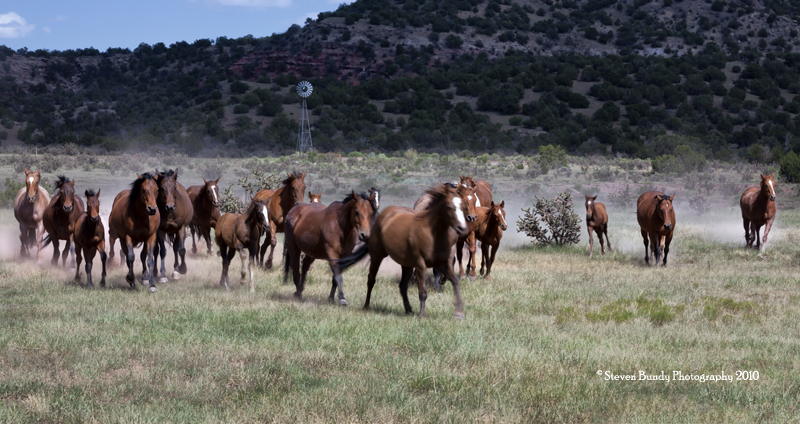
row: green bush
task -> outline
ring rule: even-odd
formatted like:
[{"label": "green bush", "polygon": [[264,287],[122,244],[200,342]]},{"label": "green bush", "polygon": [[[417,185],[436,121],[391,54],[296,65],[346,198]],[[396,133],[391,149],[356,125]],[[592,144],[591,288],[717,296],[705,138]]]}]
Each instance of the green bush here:
[{"label": "green bush", "polygon": [[5,208],[9,208],[13,207],[13,203],[19,190],[25,187],[25,183],[13,180],[12,178],[7,177],[5,180],[5,189],[0,192],[0,207]]},{"label": "green bush", "polygon": [[781,157],[780,164],[780,175],[788,182],[797,183],[795,182],[800,182],[800,157],[793,152],[789,152]]},{"label": "green bush", "polygon": [[461,47],[463,43],[463,40],[458,36],[451,34],[449,34],[445,39],[445,46],[448,48],[453,49],[457,49]]},{"label": "green bush", "polygon": [[518,231],[523,232],[533,239],[532,242],[544,245],[554,244],[558,245],[569,244],[578,244],[579,240],[581,218],[574,212],[572,195],[568,192],[562,192],[552,199],[545,199],[536,197],[536,202],[533,206],[533,210],[523,208],[524,215],[519,218],[517,222]]},{"label": "green bush", "polygon": [[243,104],[238,104],[234,106],[233,111],[234,114],[244,114],[249,112],[249,108],[247,105]]},{"label": "green bush", "polygon": [[536,161],[540,166],[542,173],[546,174],[552,169],[559,167],[567,166],[567,159],[565,150],[560,146],[544,145],[539,147],[538,152],[539,155]]},{"label": "green bush", "polygon": [[231,93],[238,94],[243,94],[247,92],[250,86],[246,83],[238,80],[231,83],[230,86]]}]

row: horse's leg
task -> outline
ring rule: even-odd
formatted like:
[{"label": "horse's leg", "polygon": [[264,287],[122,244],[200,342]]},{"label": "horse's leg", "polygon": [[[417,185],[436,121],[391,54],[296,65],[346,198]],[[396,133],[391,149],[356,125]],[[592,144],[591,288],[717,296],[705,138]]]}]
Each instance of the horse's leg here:
[{"label": "horse's leg", "polygon": [[[79,283],[81,279],[80,274],[80,265],[82,260],[81,251],[80,249],[76,249],[76,271],[74,281]],[[89,283],[87,283],[87,287],[90,288],[90,282],[91,280],[89,275],[87,272],[87,276]],[[87,262],[88,260],[88,254],[87,256]]]},{"label": "horse's leg", "polygon": [[[405,313],[409,314],[413,313],[412,308],[409,301],[407,292],[409,283],[411,279],[410,275],[414,272],[414,268],[410,267],[402,267],[402,273],[401,280],[399,284],[399,288],[401,296],[403,301]],[[424,286],[424,279],[425,281],[424,270],[421,274],[418,270],[416,277],[418,286]]]},{"label": "horse's leg", "polygon": [[484,266],[488,261],[488,248],[486,243],[481,243],[481,263],[480,274],[485,277],[484,270]]},{"label": "horse's leg", "polygon": [[58,260],[60,256],[60,241],[56,238],[54,233],[51,240],[53,247],[53,256],[51,260],[51,266],[57,267],[58,263]]},{"label": "horse's leg", "polygon": [[338,289],[339,304],[343,306],[348,306],[345,296],[343,292],[343,278],[340,269],[338,265],[338,259],[335,260],[329,260],[329,264],[333,274],[332,281],[332,285],[331,292],[329,298],[329,300],[332,304],[334,300],[333,297],[334,292]]},{"label": "horse's leg", "polygon": [[650,241],[651,245],[654,250],[655,262],[653,264],[657,266],[661,259],[663,251],[662,250],[663,241],[663,237],[653,232],[650,236]]},{"label": "horse's leg", "polygon": [[767,241],[768,235],[771,229],[772,225],[774,221],[774,216],[773,218],[767,221],[765,225],[764,232],[763,240],[762,241],[762,245],[765,246]]},{"label": "horse's leg", "polygon": [[459,275],[458,273],[459,278],[463,278],[465,276],[464,269],[462,262],[463,256],[463,247],[466,242],[459,240],[456,243],[456,255],[455,257],[458,263],[459,267]]},{"label": "horse's leg", "polygon": [[598,230],[597,233],[599,244],[601,248],[601,255],[605,255],[605,249],[604,245],[603,234],[602,230]]},{"label": "horse's leg", "polygon": [[[299,287],[296,287],[296,292],[294,295],[299,298],[302,296],[307,278],[307,274],[313,263],[315,259],[307,255],[302,258],[302,267],[300,270],[300,282]],[[297,255],[298,261],[297,259],[298,264],[301,262],[299,258],[301,253],[298,251]]]},{"label": "horse's leg", "polygon": [[487,271],[485,277],[487,280],[491,280],[491,270],[499,244],[494,244],[484,243],[484,245],[487,245],[487,249],[490,253],[489,252],[489,257],[487,263]]},{"label": "horse's leg", "polygon": [[666,266],[667,264],[667,257],[669,252],[669,248],[673,235],[673,233],[669,233],[665,238],[664,243],[664,253],[663,265]]},{"label": "horse's leg", "polygon": [[236,250],[239,254],[241,262],[240,281],[240,285],[244,285],[246,283],[247,271],[247,263],[246,258],[247,256],[243,244],[237,240]]},{"label": "horse's leg", "polygon": [[643,242],[645,249],[645,261],[649,266],[650,260],[650,252],[648,242],[648,238],[649,236],[647,232],[643,230],[641,230],[641,234],[643,238]]},{"label": "horse's leg", "polygon": [[587,225],[587,229],[589,238],[589,247],[590,253],[589,258],[592,258],[593,254],[593,246],[594,242],[593,233],[593,229],[592,227]]},{"label": "horse's leg", "polygon": [[363,309],[367,310],[369,307],[371,297],[371,293],[376,281],[376,276],[379,269],[382,261],[385,258],[383,257],[378,258],[377,256],[373,257],[371,254],[370,261],[370,267],[368,277],[367,286],[367,292],[365,302]]},{"label": "horse's leg", "polygon": [[[71,266],[76,266],[75,259],[75,250],[74,235],[70,234],[68,239],[67,242],[67,246],[69,247],[71,260]],[[63,266],[65,266],[65,257],[62,262],[63,262]]]},{"label": "horse's leg", "polygon": [[[154,250],[157,240],[157,232],[150,236],[150,237],[144,245],[144,247],[147,251],[147,265],[150,270],[149,279],[149,286],[148,290],[151,294],[157,291],[155,284],[155,265]],[[144,285],[144,280],[142,282]]]},{"label": "horse's leg", "polygon": [[[149,280],[148,266],[147,268],[148,250],[145,242],[142,247],[140,254],[140,258],[142,265],[143,269],[142,278],[142,285],[145,285],[145,280]],[[158,248],[157,244],[153,247],[154,255],[158,257]],[[149,270],[155,272],[155,267]]]},{"label": "horse's leg", "polygon": [[271,235],[270,230],[266,230],[268,231],[265,231],[265,237],[264,241],[261,245],[260,248],[259,261],[259,265],[265,268],[266,268],[264,263],[266,255],[266,252],[269,246],[269,242],[271,239]]},{"label": "horse's leg", "polygon": [[750,224],[750,220],[747,218],[743,217],[743,225],[745,232],[746,248],[750,248],[752,245]]},{"label": "horse's leg", "polygon": [[124,244],[120,239],[121,252],[121,256],[125,256],[128,269],[128,273],[126,276],[126,280],[129,284],[131,288],[135,288],[135,279],[133,269],[135,259],[135,255],[133,251],[133,244],[129,236],[125,236],[125,240]]},{"label": "horse's leg", "polygon": [[270,234],[271,237],[269,246],[270,248],[268,258],[265,264],[266,269],[271,269],[273,265],[273,257],[275,248],[277,244],[277,228],[271,225]]},{"label": "horse's leg", "polygon": [[25,257],[29,256],[27,246],[28,240],[28,233],[26,225],[23,223],[19,223],[20,232],[20,236],[19,238],[21,243],[20,252],[20,257]]},{"label": "horse's leg", "polygon": [[476,236],[474,232],[467,237],[467,245],[469,253],[469,258],[467,267],[468,273],[468,278],[471,280],[476,280],[477,277],[476,272]]},{"label": "horse's leg", "polygon": [[107,274],[106,275],[107,261],[107,256],[105,250],[105,245],[104,241],[100,241],[95,249],[99,251],[101,261],[102,269],[100,285],[101,287],[105,287],[106,283],[105,279]]},{"label": "horse's leg", "polygon": [[[417,281],[419,295],[420,305],[420,317],[424,319],[426,310],[425,305],[427,298],[427,291],[423,277],[422,281]],[[419,276],[424,276],[426,273],[426,266],[424,260],[419,257],[416,269]],[[451,277],[455,275],[452,269],[448,268]],[[455,277],[453,277],[457,281],[459,280]],[[442,273],[446,275],[448,273]]]},{"label": "horse's leg", "polygon": [[37,248],[37,255],[36,260],[39,261],[42,247],[42,241],[44,232],[44,228],[43,221],[39,221],[37,228],[33,231],[35,231],[34,236]]},{"label": "horse's leg", "polygon": [[84,252],[86,259],[85,269],[87,276],[87,288],[91,289],[93,286],[92,281],[91,274],[93,267],[93,261],[96,253],[96,249],[92,248],[87,248]]},{"label": "horse's leg", "polygon": [[[181,263],[178,269],[179,274],[184,275],[187,273],[187,268],[185,260],[185,256],[186,252],[185,244],[186,232],[185,227],[182,227],[176,236],[176,242],[179,246],[177,248],[173,248],[180,254]],[[180,275],[173,274],[173,279],[179,279]],[[177,263],[177,257],[176,259],[176,265]]]},{"label": "horse's leg", "polygon": [[[455,318],[460,319],[464,319],[463,303],[460,292],[460,287],[459,280],[455,276],[451,269],[450,272],[445,274],[450,281],[452,282],[454,290],[455,304],[455,310],[454,314]],[[419,297],[422,298],[422,293]]]},{"label": "horse's leg", "polygon": [[755,227],[755,236],[756,246],[759,251],[761,251],[762,246],[760,233],[762,225],[759,225]]},{"label": "horse's leg", "polygon": [[110,266],[114,266],[114,258],[115,254],[114,249],[115,247],[116,235],[110,231],[109,232],[109,244],[110,246],[108,260],[108,265]]},{"label": "horse's leg", "polygon": [[254,271],[255,261],[258,250],[258,245],[256,241],[255,246],[248,246],[248,260],[249,282],[249,287],[250,293],[255,293],[254,284]]},{"label": "horse's leg", "polygon": [[607,224],[606,224],[603,229],[603,231],[605,235],[606,243],[609,251],[612,252],[613,252],[612,246],[610,244],[610,239],[607,233]]},{"label": "horse's leg", "polygon": [[222,259],[222,271],[220,280],[219,285],[227,288],[225,289],[230,289],[227,276],[228,275],[228,271],[230,260],[228,256],[228,248],[225,244],[220,244],[219,247],[221,253]]},{"label": "horse's leg", "polygon": [[192,240],[192,252],[195,256],[197,252],[197,250],[195,238],[196,234],[196,230],[194,226],[191,226],[190,229],[190,233]]},{"label": "horse's leg", "polygon": [[[212,255],[213,253],[211,238],[210,233],[211,229],[210,227],[203,230],[203,236],[206,242],[208,249],[208,255]],[[216,229],[215,231],[215,237],[216,235]]]},{"label": "horse's leg", "polygon": [[167,257],[166,240],[167,234],[159,230],[158,229],[156,237],[156,244],[154,247],[154,253],[156,264],[156,269],[158,269],[158,259],[160,256],[160,276],[158,282],[161,283],[166,283],[169,281],[166,275],[166,255]]}]

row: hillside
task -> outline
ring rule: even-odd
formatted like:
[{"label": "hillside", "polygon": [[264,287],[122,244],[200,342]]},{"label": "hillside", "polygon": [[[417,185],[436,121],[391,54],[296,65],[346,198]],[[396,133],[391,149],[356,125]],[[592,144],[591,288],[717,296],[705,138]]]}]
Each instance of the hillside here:
[{"label": "hillside", "polygon": [[558,144],[576,154],[614,153],[642,158],[674,153],[675,146],[650,143],[659,135],[676,134],[696,153],[723,160],[739,156],[761,161],[773,160],[789,150],[799,150],[800,54],[791,52],[800,42],[797,31],[798,8],[787,2],[664,1],[660,2],[569,1],[404,1],[360,0],[272,36],[139,45],[135,50],[13,51],[0,45],[0,141],[3,145],[71,143],[111,151],[150,146],[180,149],[196,155],[248,155],[284,152],[295,147],[299,102],[292,85],[308,78],[317,89],[309,100],[315,145],[321,151],[377,150],[500,151],[528,153],[543,144]]}]

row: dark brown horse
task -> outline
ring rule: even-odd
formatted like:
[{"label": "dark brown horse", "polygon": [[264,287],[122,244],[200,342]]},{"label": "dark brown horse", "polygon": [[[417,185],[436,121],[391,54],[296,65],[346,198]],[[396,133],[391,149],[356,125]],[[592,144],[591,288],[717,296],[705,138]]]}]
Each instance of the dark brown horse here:
[{"label": "dark brown horse", "polygon": [[87,277],[87,288],[93,288],[91,273],[94,258],[96,253],[99,252],[102,265],[102,269],[100,286],[105,288],[106,266],[107,256],[105,250],[105,229],[99,214],[99,208],[100,204],[99,200],[100,190],[98,189],[96,193],[92,190],[85,191],[87,211],[79,216],[76,222],[74,232],[74,242],[77,261],[76,268],[75,281],[80,282],[80,265],[84,255],[86,259],[85,270]]},{"label": "dark brown horse", "polygon": [[365,310],[369,308],[371,292],[375,284],[377,273],[384,258],[388,256],[402,266],[402,277],[399,285],[406,313],[413,312],[407,294],[409,281],[416,269],[420,303],[420,316],[424,318],[427,293],[425,282],[425,273],[428,266],[437,269],[453,284],[455,299],[455,316],[462,319],[464,314],[458,279],[454,275],[451,263],[451,250],[458,237],[466,234],[467,230],[466,214],[468,209],[454,189],[442,185],[427,190],[434,198],[425,211],[418,212],[406,207],[390,206],[379,214],[372,227],[368,243],[339,261],[341,270],[345,270],[369,253],[371,262],[368,279],[368,290],[364,306]]},{"label": "dark brown horse", "polygon": [[193,216],[189,227],[192,238],[192,253],[197,254],[197,249],[195,241],[195,236],[203,238],[206,242],[208,250],[208,254],[212,255],[212,245],[210,235],[210,231],[215,227],[216,223],[220,216],[219,203],[219,177],[215,180],[205,180],[203,185],[190,186],[185,190],[191,200],[193,208]]},{"label": "dark brown horse", "polygon": [[172,278],[176,280],[180,278],[182,274],[186,274],[187,270],[185,259],[185,248],[184,244],[186,227],[191,221],[193,216],[193,208],[191,200],[183,186],[177,181],[178,171],[169,170],[162,172],[157,172],[156,181],[159,188],[157,203],[161,218],[157,238],[157,245],[153,254],[161,258],[161,271],[159,283],[167,283],[165,260],[167,254],[165,242],[168,236],[172,243],[174,255],[174,261]]},{"label": "dark brown horse", "polygon": [[[297,204],[287,215],[285,223],[285,243],[287,254],[284,266],[284,283],[288,278],[288,272],[291,265],[296,291],[294,295],[298,298],[302,296],[307,273],[315,259],[327,260],[333,275],[329,301],[333,303],[335,293],[338,287],[339,304],[347,305],[342,286],[343,281],[338,264],[339,259],[351,253],[359,241],[366,242],[370,235],[370,224],[373,208],[374,194],[371,198],[363,194],[357,195],[354,191],[341,202],[333,202],[327,207],[317,203]],[[302,276],[300,269],[300,252],[305,254],[302,264]]]},{"label": "dark brown horse", "polygon": [[14,215],[19,224],[21,245],[20,254],[23,257],[30,257],[30,247],[35,246],[37,250],[36,260],[38,261],[41,248],[41,244],[44,231],[43,220],[43,216],[46,208],[50,202],[50,198],[48,193],[44,188],[39,185],[41,178],[40,170],[34,172],[25,168],[25,188],[20,189],[15,199],[14,206]]},{"label": "dark brown horse", "polygon": [[44,228],[48,235],[43,241],[42,248],[53,242],[54,251],[51,263],[54,267],[58,264],[59,252],[59,240],[66,240],[62,258],[62,266],[65,266],[68,253],[72,252],[73,256],[70,264],[74,265],[74,250],[72,243],[75,223],[79,217],[85,210],[83,202],[79,197],[74,197],[74,181],[62,175],[58,177],[55,186],[58,191],[52,198],[43,215],[43,222]]},{"label": "dark brown horse", "polygon": [[[477,219],[469,225],[470,235],[465,238],[459,238],[456,245],[456,254],[460,270],[460,276],[463,276],[462,256],[464,243],[468,243],[470,254],[468,265],[468,271],[470,271],[470,279],[475,279],[471,276],[475,275],[475,247],[476,241],[481,242],[481,249],[482,257],[480,273],[487,279],[491,279],[490,272],[503,233],[507,228],[507,224],[505,220],[504,201],[499,204],[495,204],[492,200],[488,207],[480,207],[476,208],[477,214]],[[484,270],[484,265],[486,265],[486,274],[483,274]]]},{"label": "dark brown horse", "polygon": [[[774,172],[769,176],[761,174],[761,180],[760,187],[751,187],[745,190],[740,199],[740,204],[745,232],[745,237],[748,248],[752,248],[754,241],[759,250],[767,242],[767,238],[773,224],[776,213],[776,198],[774,176]],[[760,240],[760,228],[765,225],[763,240]]]},{"label": "dark brown horse", "polygon": [[608,222],[608,217],[604,203],[596,202],[597,195],[591,196],[585,195],[586,219],[588,235],[589,235],[590,259],[593,254],[593,232],[597,233],[601,249],[601,254],[605,254],[603,240],[604,234],[609,251],[613,251],[607,232]]},{"label": "dark brown horse", "polygon": [[493,199],[492,195],[492,191],[488,182],[481,180],[473,180],[472,175],[468,176],[460,175],[461,184],[468,188],[477,188],[476,194],[478,198],[477,206],[485,206],[489,204]]},{"label": "dark brown horse", "polygon": [[[223,268],[220,281],[220,285],[230,289],[228,277],[228,271],[230,263],[238,250],[242,262],[241,279],[241,285],[245,284],[247,273],[249,267],[249,285],[250,293],[254,292],[254,266],[258,251],[260,235],[269,224],[268,211],[269,198],[264,202],[254,199],[250,203],[245,214],[231,213],[224,213],[217,222],[215,229],[215,240],[221,252]],[[249,254],[248,267],[245,266],[245,248]]]},{"label": "dark brown horse", "polygon": [[310,191],[308,192],[309,202],[310,203],[320,203],[321,205],[321,192],[314,194]]},{"label": "dark brown horse", "polygon": [[137,175],[137,179],[131,184],[131,189],[120,192],[116,197],[113,203],[109,221],[110,259],[114,259],[114,242],[120,238],[121,256],[126,258],[128,269],[126,280],[132,288],[136,287],[133,269],[135,258],[134,247],[139,244],[144,243],[146,262],[143,267],[143,274],[142,285],[149,279],[149,292],[156,292],[155,279],[156,272],[153,253],[157,240],[157,232],[160,222],[160,215],[157,203],[158,191],[158,186],[153,175],[149,173]]},{"label": "dark brown horse", "polygon": [[277,244],[277,233],[284,233],[284,220],[290,209],[295,205],[303,202],[306,188],[304,181],[305,173],[295,172],[291,174],[287,173],[287,178],[282,181],[283,186],[275,191],[267,189],[259,191],[252,199],[264,202],[269,199],[268,209],[269,211],[269,231],[267,231],[267,237],[261,247],[259,262],[263,262],[268,247],[271,247],[269,255],[264,264],[265,268],[271,268],[273,264],[273,256],[275,247]]},{"label": "dark brown horse", "polygon": [[[669,196],[657,191],[649,191],[642,194],[637,201],[637,218],[641,231],[645,248],[645,262],[650,265],[651,251],[655,256],[655,266],[659,263],[663,250],[663,263],[666,267],[670,244],[672,239],[676,224],[675,214],[672,203],[674,196]],[[650,246],[648,250],[648,237]]]}]

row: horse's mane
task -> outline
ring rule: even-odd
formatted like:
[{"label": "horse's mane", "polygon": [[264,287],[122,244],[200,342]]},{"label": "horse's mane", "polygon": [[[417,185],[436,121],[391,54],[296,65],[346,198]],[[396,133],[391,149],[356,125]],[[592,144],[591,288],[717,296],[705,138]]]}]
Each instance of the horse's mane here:
[{"label": "horse's mane", "polygon": [[60,191],[63,185],[70,182],[71,180],[67,177],[63,175],[61,175],[56,178],[58,178],[55,182],[55,188],[59,190]]},{"label": "horse's mane", "polygon": [[423,210],[422,213],[423,216],[434,215],[438,210],[441,205],[447,198],[449,193],[448,192],[449,186],[441,185],[437,187],[432,187],[428,189],[425,193],[430,196],[430,200]]},{"label": "horse's mane", "polygon": [[671,197],[665,194],[659,194],[658,197],[662,200],[669,200],[670,198]]},{"label": "horse's mane", "polygon": [[130,192],[127,200],[127,204],[129,211],[135,208],[136,201],[142,189],[144,182],[148,180],[155,180],[154,176],[148,172],[142,174],[140,179],[139,177],[131,183],[130,187]]},{"label": "horse's mane", "polygon": [[292,184],[293,180],[302,178],[302,173],[295,171],[282,181],[283,186],[288,186]]},{"label": "horse's mane", "polygon": [[455,182],[445,182],[443,184],[454,189],[457,189],[459,186],[459,184]]},{"label": "horse's mane", "polygon": [[[341,202],[343,204],[355,199],[352,192],[346,196]],[[359,197],[364,200],[369,200],[369,196],[368,196],[363,192],[361,193],[356,194],[356,197]]]},{"label": "horse's mane", "polygon": [[91,197],[96,196],[96,191],[93,189],[88,189],[86,192],[86,196],[89,197]]},{"label": "horse's mane", "polygon": [[158,173],[164,177],[169,177],[173,176],[176,172],[175,170],[171,169],[167,170]]}]

